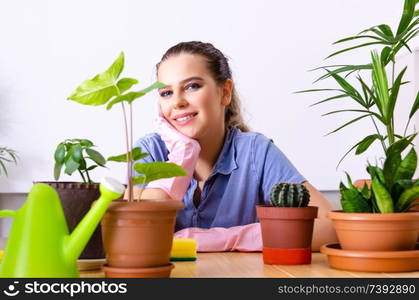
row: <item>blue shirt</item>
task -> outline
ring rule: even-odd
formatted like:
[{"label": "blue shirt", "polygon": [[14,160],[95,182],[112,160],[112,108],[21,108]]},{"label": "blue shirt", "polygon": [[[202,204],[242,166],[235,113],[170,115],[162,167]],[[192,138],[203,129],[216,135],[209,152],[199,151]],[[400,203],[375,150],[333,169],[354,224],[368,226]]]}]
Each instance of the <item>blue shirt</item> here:
[{"label": "blue shirt", "polygon": [[[194,193],[197,186],[197,180],[192,179],[183,199],[184,209],[178,212],[175,231],[189,227],[209,228],[214,227],[230,227],[257,222],[256,211],[256,205],[263,204],[270,204],[269,194],[272,187],[275,183],[284,182],[302,183],[306,180],[291,163],[279,148],[275,146],[272,140],[259,133],[253,132],[243,132],[236,128],[232,128],[227,131],[225,141],[216,163],[213,168],[202,189],[200,202],[196,208],[193,199]],[[137,162],[168,161],[168,151],[164,142],[156,132],[139,139],[134,147],[141,147],[142,151],[149,153],[149,156]]]}]

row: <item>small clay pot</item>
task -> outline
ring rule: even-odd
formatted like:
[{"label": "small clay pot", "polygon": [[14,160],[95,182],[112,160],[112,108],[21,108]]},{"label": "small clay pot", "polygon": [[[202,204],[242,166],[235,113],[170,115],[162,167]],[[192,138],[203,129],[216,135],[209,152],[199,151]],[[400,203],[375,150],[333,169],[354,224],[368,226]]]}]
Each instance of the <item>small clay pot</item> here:
[{"label": "small clay pot", "polygon": [[[98,183],[91,184],[74,182],[57,182],[43,181],[33,183],[41,183],[48,184],[56,190],[59,196],[70,233],[71,233],[90,209],[93,202],[97,200],[100,196],[99,185]],[[105,257],[105,255],[102,244],[101,227],[98,225],[82,253],[78,259],[100,259]]]},{"label": "small clay pot", "polygon": [[349,213],[341,211],[329,211],[328,216],[333,222],[340,245],[345,250],[378,251],[394,251],[411,250],[415,248],[419,230],[419,212],[391,213]]},{"label": "small clay pot", "polygon": [[284,207],[262,206],[257,206],[257,215],[260,221],[261,227],[263,246],[263,259],[265,264],[307,264],[311,263],[311,248],[314,220],[317,217],[318,207]]},{"label": "small clay pot", "polygon": [[113,201],[110,205],[101,222],[102,230],[102,235],[108,267],[127,268],[145,268],[161,266],[167,266],[169,263],[173,239],[174,228],[177,211],[183,207],[183,203],[178,201],[168,200],[141,200],[136,202],[120,201]]},{"label": "small clay pot", "polygon": [[111,267],[105,264],[102,268],[105,274],[105,277],[110,278],[166,278],[170,277],[170,273],[175,266],[171,263],[163,266],[146,268],[125,268]]},{"label": "small clay pot", "polygon": [[342,250],[339,244],[328,244],[321,247],[320,251],[328,256],[328,261],[331,267],[343,270],[367,272],[404,272],[419,271],[419,243],[414,250],[400,251],[368,251]]}]

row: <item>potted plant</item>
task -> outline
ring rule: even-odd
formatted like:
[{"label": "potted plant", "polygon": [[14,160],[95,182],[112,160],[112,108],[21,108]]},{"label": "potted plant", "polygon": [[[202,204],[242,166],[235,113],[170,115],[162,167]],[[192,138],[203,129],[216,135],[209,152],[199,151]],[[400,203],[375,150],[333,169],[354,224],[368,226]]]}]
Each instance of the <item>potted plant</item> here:
[{"label": "potted plant", "polygon": [[[406,118],[406,125],[403,133],[396,133],[395,128],[395,108],[399,98],[399,90],[407,83],[403,79],[407,66],[396,75],[396,54],[404,47],[410,52],[409,41],[419,34],[419,11],[414,9],[418,0],[405,0],[403,14],[395,31],[389,25],[383,24],[369,28],[354,36],[338,40],[337,44],[360,40],[367,41],[332,53],[330,57],[352,50],[372,45],[383,45],[382,50],[371,50],[371,61],[366,64],[350,64],[320,67],[327,72],[315,81],[333,78],[340,88],[304,90],[299,92],[313,92],[324,91],[337,93],[313,104],[315,105],[347,98],[351,99],[358,107],[339,110],[330,112],[324,115],[349,112],[362,114],[328,133],[334,133],[364,118],[369,118],[375,132],[366,136],[347,151],[338,164],[354,149],[356,155],[363,153],[375,142],[379,142],[384,152],[383,164],[368,165],[367,170],[371,177],[370,184],[358,181],[354,186],[348,174],[348,187],[340,183],[341,202],[343,211],[329,212],[329,216],[334,222],[340,245],[334,245],[332,250],[327,244],[321,248],[323,252],[328,253],[340,250],[346,258],[363,256],[367,259],[384,256],[388,259],[394,258],[402,253],[394,254],[398,251],[416,251],[416,241],[419,230],[419,213],[412,211],[415,199],[419,197],[418,181],[413,179],[417,163],[415,147],[412,142],[417,132],[408,133],[410,122],[419,108],[419,92],[412,103],[409,114]],[[375,262],[364,267],[353,261],[348,264],[336,265],[333,267],[364,271],[403,271],[408,269],[404,263],[386,268],[386,261],[381,260],[382,269]],[[396,229],[408,219],[412,221],[407,230]],[[368,232],[367,226],[378,219],[380,223]],[[372,243],[379,234],[382,234],[376,245]],[[365,79],[364,73],[370,74],[371,82]],[[353,230],[347,239],[343,233]],[[401,239],[404,234],[409,241],[402,242]],[[403,151],[409,151],[403,158]],[[383,229],[384,224],[390,226]],[[358,84],[358,89],[352,81]]]},{"label": "potted plant", "polygon": [[317,217],[318,207],[308,206],[310,198],[309,192],[304,185],[300,184],[286,183],[277,183],[272,188],[270,194],[271,205],[260,205],[256,207],[257,211],[257,215],[260,221],[261,227],[263,246],[263,259],[265,264],[285,264],[289,265],[298,264],[311,264],[311,248],[314,220]]},{"label": "potted plant", "polygon": [[6,163],[11,163],[9,162],[17,163],[17,154],[15,150],[7,148],[8,147],[0,147],[0,174],[4,173],[7,177],[8,173],[7,170]]},{"label": "potted plant", "polygon": [[[93,182],[89,172],[98,167],[105,167],[106,161],[102,154],[91,148],[96,146],[90,140],[84,139],[66,139],[58,144],[54,153],[54,177],[55,181],[43,181],[41,182],[53,186],[59,195],[61,201],[68,226],[70,231],[73,230],[89,210],[93,202],[98,199],[100,195],[99,188],[99,183]],[[99,267],[104,260],[105,255],[103,250],[100,225],[98,226],[79,258],[79,268],[90,268]],[[58,181],[62,172],[68,175],[72,175],[77,171],[80,175],[82,182],[70,181]]]},{"label": "potted plant", "polygon": [[[183,204],[177,201],[157,200],[149,200],[141,199],[141,193],[135,200],[133,194],[133,185],[142,184],[158,179],[187,175],[186,171],[181,167],[173,163],[160,162],[142,163],[133,163],[147,156],[139,147],[133,149],[133,111],[132,106],[133,102],[154,89],[164,87],[163,83],[157,82],[140,91],[129,91],[138,81],[133,78],[119,78],[124,66],[124,55],[123,51],[108,69],[89,80],[85,80],[68,99],[87,105],[105,105],[108,110],[120,103],[122,109],[125,132],[125,141],[126,153],[108,158],[109,161],[123,162],[127,164],[127,201],[114,201],[109,207],[102,221],[102,233],[107,262],[104,268],[106,277],[168,277],[173,266],[170,262],[170,252],[172,245],[175,220],[178,210],[183,208]],[[138,172],[139,176],[133,176],[133,168]]]}]

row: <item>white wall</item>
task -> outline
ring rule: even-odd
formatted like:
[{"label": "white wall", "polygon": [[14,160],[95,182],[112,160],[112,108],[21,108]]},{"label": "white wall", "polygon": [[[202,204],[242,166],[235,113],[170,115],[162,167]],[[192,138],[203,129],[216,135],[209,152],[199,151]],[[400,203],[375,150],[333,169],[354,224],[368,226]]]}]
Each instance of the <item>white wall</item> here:
[{"label": "white wall", "polygon": [[[33,180],[52,180],[53,153],[57,143],[66,138],[90,138],[106,156],[122,153],[124,149],[121,112],[117,108],[109,112],[102,107],[86,107],[65,99],[80,82],[106,69],[122,49],[126,53],[126,65],[124,75],[139,78],[142,88],[154,81],[154,66],[166,49],[179,41],[200,40],[213,43],[230,58],[236,84],[246,111],[245,117],[252,128],[272,138],[298,168],[314,185],[323,190],[336,190],[345,170],[355,178],[365,177],[366,158],[374,159],[381,154],[381,149],[376,148],[360,158],[352,155],[336,170],[338,159],[372,127],[366,122],[327,137],[322,136],[347,120],[351,116],[319,117],[323,114],[339,106],[329,105],[309,108],[321,95],[292,93],[298,90],[319,87],[311,84],[317,74],[306,72],[310,69],[328,63],[362,63],[369,59],[369,51],[363,50],[326,62],[322,59],[338,48],[331,45],[333,41],[356,33],[365,28],[382,23],[395,25],[402,10],[403,1],[385,0],[261,1],[230,0],[197,1],[187,0],[120,1],[86,0],[60,1],[1,1],[0,6],[0,144],[16,149],[20,156],[19,165],[9,167],[9,178],[0,177],[0,193],[27,192]],[[153,131],[153,105],[156,95],[148,95],[135,104],[135,138]],[[110,169],[94,173],[95,180],[108,173],[123,180],[125,176],[123,167],[111,164]],[[76,174],[73,180],[79,180]]]}]

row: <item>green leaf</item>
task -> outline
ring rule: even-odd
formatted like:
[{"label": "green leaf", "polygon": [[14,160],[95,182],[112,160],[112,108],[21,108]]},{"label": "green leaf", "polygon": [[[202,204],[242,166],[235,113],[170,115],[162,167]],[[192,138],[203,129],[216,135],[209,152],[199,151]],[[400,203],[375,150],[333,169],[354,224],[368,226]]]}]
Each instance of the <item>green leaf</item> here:
[{"label": "green leaf", "polygon": [[374,134],[366,137],[360,142],[356,150],[356,153],[354,154],[358,155],[366,151],[371,145],[375,140],[379,139],[379,141],[382,137],[380,136],[382,135]]},{"label": "green leaf", "polygon": [[415,114],[419,107],[419,92],[418,92],[414,103],[411,110],[409,114],[409,119],[413,117],[414,113]]},{"label": "green leaf", "polygon": [[387,37],[386,39],[390,41],[394,39],[394,36],[390,27],[391,26],[389,26],[385,24],[382,24],[377,26],[385,36],[386,37]]},{"label": "green leaf", "polygon": [[65,156],[66,148],[64,144],[61,143],[57,146],[56,150],[54,154],[54,158],[56,163],[62,164],[64,161]]},{"label": "green leaf", "polygon": [[356,118],[348,122],[336,129],[326,134],[326,136],[336,132],[353,123],[363,118],[370,116],[371,115],[370,113],[365,115],[364,115]]},{"label": "green leaf", "polygon": [[372,190],[374,194],[376,201],[376,203],[381,213],[390,213],[394,212],[394,208],[393,201],[390,194],[385,187],[378,179],[379,178],[373,178],[372,183]]},{"label": "green leaf", "polygon": [[399,140],[393,144],[388,148],[386,152],[386,156],[389,157],[392,155],[396,154],[401,155],[401,154],[407,146],[411,144],[415,137],[416,137],[417,133],[412,134],[404,138]]},{"label": "green leaf", "polygon": [[399,23],[397,31],[396,36],[398,36],[403,33],[410,23],[411,22],[415,12],[415,5],[416,0],[405,0],[404,5],[403,13]]},{"label": "green leaf", "polygon": [[396,211],[399,212],[403,212],[409,209],[410,206],[412,202],[419,198],[419,186],[414,186],[404,191],[396,203]]},{"label": "green leaf", "polygon": [[102,166],[103,167],[106,163],[106,161],[104,157],[98,151],[88,148],[87,150],[86,148],[86,153],[87,153],[90,159],[91,159],[100,166]]},{"label": "green leaf", "polygon": [[406,156],[401,162],[396,171],[394,175],[393,180],[394,181],[405,179],[407,179],[411,180],[413,177],[415,173],[417,165],[417,155],[415,150],[412,146],[412,148]]},{"label": "green leaf", "polygon": [[350,84],[343,78],[337,74],[334,74],[328,70],[326,71],[331,74],[331,75],[337,82],[348,94],[352,98],[363,106],[365,105],[365,103],[358,91]]},{"label": "green leaf", "polygon": [[345,94],[338,95],[324,99],[315,103],[310,105],[310,107],[323,103],[329,101],[340,98],[350,97],[349,95],[345,93]]},{"label": "green leaf", "polygon": [[298,94],[299,93],[316,92],[323,91],[337,91],[344,92],[343,90],[337,89],[310,89],[306,90],[302,90],[294,92],[294,93]]},{"label": "green leaf", "polygon": [[378,37],[371,35],[355,35],[357,36],[346,37],[348,38],[341,39],[333,43],[333,45],[336,44],[340,43],[357,39],[368,38],[377,40],[382,41],[382,39]]},{"label": "green leaf", "polygon": [[134,164],[134,168],[138,173],[143,174],[146,178],[145,182],[149,182],[160,179],[165,178],[169,178],[179,176],[186,176],[189,174],[182,167],[178,165],[173,163],[161,162],[151,162],[149,163],[138,163]]},{"label": "green leaf", "polygon": [[66,160],[65,165],[66,167],[64,172],[69,175],[72,175],[73,172],[78,169],[79,165],[79,163],[75,162],[72,158],[71,156],[70,158]]},{"label": "green leaf", "polygon": [[384,124],[388,125],[390,121],[388,114],[389,108],[389,94],[388,83],[387,79],[386,72],[380,60],[376,51],[371,51],[371,55],[373,63],[372,79],[374,84],[373,87],[373,91],[376,96],[376,104],[384,119],[386,123]]},{"label": "green leaf", "polygon": [[339,110],[326,113],[321,116],[324,116],[329,115],[342,112],[360,112],[367,113],[373,116],[374,116],[381,121],[382,121],[382,117],[376,113],[368,110],[349,109],[344,109],[346,110]]},{"label": "green leaf", "polygon": [[[132,153],[133,157],[133,161],[136,161],[144,158],[150,155],[147,153],[143,153],[140,147],[137,147],[133,149]],[[125,153],[120,155],[114,156],[112,156],[107,159],[108,161],[123,162],[127,162],[127,153]]]},{"label": "green leaf", "polygon": [[72,159],[76,162],[80,162],[80,161],[82,157],[82,148],[80,144],[77,144],[72,147]]},{"label": "green leaf", "polygon": [[89,105],[102,105],[106,103],[110,98],[120,93],[117,86],[117,80],[124,67],[124,54],[122,51],[119,56],[108,69],[108,70],[95,76],[94,78],[89,80],[85,80],[73,93],[68,99],[75,101],[82,104]]},{"label": "green leaf", "polygon": [[121,78],[117,83],[117,87],[118,87],[121,94],[126,91],[130,89],[133,85],[138,84],[138,80],[137,80],[133,78]]},{"label": "green leaf", "polygon": [[90,171],[96,168],[97,166],[98,165],[93,165],[89,167],[85,170],[87,171]]},{"label": "green leaf", "polygon": [[133,176],[132,179],[132,184],[135,185],[140,184],[144,184],[146,179],[146,177],[142,175],[140,176]]},{"label": "green leaf", "polygon": [[81,139],[80,142],[81,146],[89,148],[93,146],[94,146],[93,142],[92,142],[89,140],[85,139]]},{"label": "green leaf", "polygon": [[55,162],[54,167],[54,178],[56,181],[59,179],[61,172],[61,171],[63,164],[59,162]]},{"label": "green leaf", "polygon": [[[341,198],[340,200],[342,208],[344,212],[371,212],[371,208],[369,204],[367,199],[350,183],[351,188],[347,189],[341,181],[340,186],[340,192]],[[347,173],[348,181],[351,181],[349,176]]]},{"label": "green leaf", "polygon": [[344,52],[352,50],[358,48],[372,45],[381,44],[390,44],[387,42],[369,42],[371,43],[367,43],[351,47],[335,52],[325,58],[326,59],[327,59],[334,56]]},{"label": "green leaf", "polygon": [[391,56],[392,48],[387,46],[382,49],[380,57],[382,66],[386,66],[393,58],[392,54]]},{"label": "green leaf", "polygon": [[393,86],[392,86],[390,95],[389,99],[389,103],[388,107],[387,116],[391,119],[393,118],[394,110],[398,95],[399,90],[401,85],[402,79],[403,76],[407,68],[406,66],[399,74],[394,82]]},{"label": "green leaf", "polygon": [[[328,72],[324,75],[323,75],[314,81],[313,83],[315,83],[318,81],[323,80],[331,76],[333,75],[331,74],[336,74],[349,71],[354,71],[372,69],[372,65],[370,64],[366,64],[368,65],[347,65]],[[325,69],[326,69],[326,67],[322,67]]]}]

